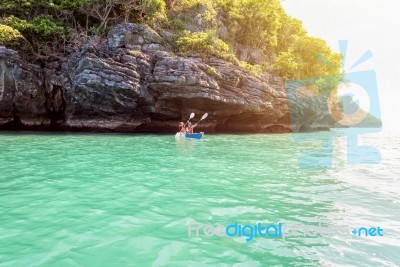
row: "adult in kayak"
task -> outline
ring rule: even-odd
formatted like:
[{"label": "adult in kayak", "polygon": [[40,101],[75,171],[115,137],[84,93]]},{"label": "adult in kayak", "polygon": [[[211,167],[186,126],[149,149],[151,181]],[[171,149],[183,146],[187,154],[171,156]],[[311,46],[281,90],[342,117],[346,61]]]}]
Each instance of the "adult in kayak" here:
[{"label": "adult in kayak", "polygon": [[193,129],[192,125],[190,121],[187,122],[186,133],[191,134],[193,134]]},{"label": "adult in kayak", "polygon": [[197,124],[206,118],[207,118],[208,114],[209,113],[205,113],[202,117],[196,124],[192,126],[191,122],[189,120],[192,119],[194,117],[194,113],[191,113],[190,117],[188,121],[187,120],[187,125],[188,127],[186,129],[186,124],[185,124],[182,122],[179,123],[179,132],[176,133],[175,136],[176,139],[182,139],[180,138],[189,139],[202,139],[204,135],[204,132],[194,133],[193,134],[193,130],[197,125]]},{"label": "adult in kayak", "polygon": [[183,122],[180,122],[179,127],[179,132],[183,134],[186,134],[186,131],[185,126]]}]

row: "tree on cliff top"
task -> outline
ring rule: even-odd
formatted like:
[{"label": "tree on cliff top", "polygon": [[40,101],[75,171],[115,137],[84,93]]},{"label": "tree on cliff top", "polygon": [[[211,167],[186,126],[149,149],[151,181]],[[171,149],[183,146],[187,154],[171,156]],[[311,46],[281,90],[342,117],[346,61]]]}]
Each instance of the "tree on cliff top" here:
[{"label": "tree on cliff top", "polygon": [[[168,30],[175,36],[175,50],[184,54],[196,53],[202,56],[216,56],[232,62],[255,74],[266,70],[275,71],[285,79],[299,79],[311,77],[337,76],[340,81],[340,55],[333,53],[323,40],[308,36],[300,21],[287,16],[278,0],[111,0],[2,0],[0,7],[0,42],[20,51],[22,55],[31,60],[39,59],[46,61],[51,56],[63,57],[91,40],[99,41],[109,28],[119,23],[128,22],[146,23],[157,30]],[[256,65],[238,61],[234,53],[239,45],[252,50],[260,50],[264,55],[263,60]],[[22,38],[30,44],[30,49],[25,51],[15,44]],[[222,24],[228,33],[223,35],[221,31]],[[331,87],[336,87],[334,82]]]}]

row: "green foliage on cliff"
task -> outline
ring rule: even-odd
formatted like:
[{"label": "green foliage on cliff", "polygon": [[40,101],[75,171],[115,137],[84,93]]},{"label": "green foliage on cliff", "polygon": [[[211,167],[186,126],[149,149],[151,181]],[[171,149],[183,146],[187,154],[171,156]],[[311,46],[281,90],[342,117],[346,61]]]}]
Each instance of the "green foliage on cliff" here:
[{"label": "green foliage on cliff", "polygon": [[176,41],[176,43],[179,47],[181,52],[187,55],[194,53],[196,53],[203,57],[211,56],[215,56],[223,59],[229,61],[233,62],[237,61],[236,57],[232,52],[228,44],[220,39],[216,38],[214,32],[194,32],[184,31],[180,37]]},{"label": "green foliage on cliff", "polygon": [[4,19],[4,23],[17,30],[25,34],[25,35],[36,34],[45,38],[61,33],[63,33],[64,29],[63,25],[53,20],[52,16],[48,15],[40,15],[33,18],[32,20],[28,21],[19,18],[12,15]]},{"label": "green foliage on cliff", "polygon": [[240,61],[239,64],[242,68],[251,74],[255,76],[258,76],[262,74],[263,70],[262,66],[258,65],[254,65],[246,62],[244,61]]},{"label": "green foliage on cliff", "polygon": [[[279,0],[219,0],[218,2],[226,13],[228,18],[226,24],[228,30],[230,34],[231,43],[238,43],[247,47],[257,49],[261,49],[268,57],[268,62],[264,65],[271,66],[281,76],[285,79],[300,79],[312,77],[320,77],[319,81],[326,80],[325,85],[336,86],[337,83],[333,83],[331,78],[322,78],[326,76],[333,76],[340,77],[341,61],[340,54],[333,53],[325,41],[318,38],[314,38],[307,35],[307,31],[302,26],[301,21],[292,18],[287,15],[281,6]],[[339,82],[340,78],[335,80]]]},{"label": "green foliage on cliff", "polygon": [[[215,56],[239,65],[246,71],[258,75],[267,70],[274,70],[285,79],[300,79],[312,77],[318,77],[319,84],[328,87],[334,87],[340,79],[341,56],[333,52],[323,40],[309,36],[299,20],[289,17],[282,8],[279,0],[2,0],[0,7],[0,43],[9,44],[22,37],[29,45],[29,51],[24,51],[28,58],[46,58],[50,56],[62,57],[86,43],[95,43],[102,39],[110,27],[122,22],[136,22],[148,24],[157,31],[168,30],[173,36],[175,52],[179,52],[185,55],[198,54],[204,57]],[[263,59],[250,59],[239,52],[244,47],[249,51],[261,51]],[[337,77],[328,79],[324,76]]]},{"label": "green foliage on cliff", "polygon": [[341,79],[340,69],[341,67],[341,54],[333,53],[326,43],[326,42],[318,38],[311,37],[303,35],[297,38],[287,50],[280,53],[273,64],[274,69],[285,79],[292,79],[317,78],[318,83],[317,85],[325,89],[330,87],[335,88]]},{"label": "green foliage on cliff", "polygon": [[231,34],[230,34],[235,41],[241,44],[252,47],[276,47],[278,42],[277,37],[282,22],[280,21],[281,13],[284,13],[280,5],[278,0],[221,0],[219,2],[222,8],[224,9],[228,16],[228,29]]},{"label": "green foliage on cliff", "polygon": [[[175,6],[171,7],[170,18],[175,24],[181,26],[177,30],[190,28],[195,33],[190,33],[193,38],[201,35],[196,24],[200,23],[202,27],[200,31],[205,32],[213,30],[219,34],[213,36],[214,40],[208,39],[199,46],[199,41],[194,46],[192,38],[188,38],[188,32],[184,33],[177,43],[178,47],[187,54],[191,52],[195,53],[201,51],[209,55],[223,57],[225,50],[211,44],[221,41],[220,37],[230,47],[229,51],[237,52],[240,46],[256,50],[261,50],[265,56],[264,61],[250,62],[231,60],[231,62],[237,62],[245,70],[256,76],[267,70],[273,70],[286,80],[291,79],[317,78],[321,87],[333,89],[341,79],[341,58],[339,54],[332,52],[326,42],[318,38],[314,38],[309,36],[299,20],[289,17],[282,8],[279,0],[183,0],[174,2]],[[221,34],[224,27],[228,34]],[[203,49],[206,45],[213,46],[208,49]],[[193,10],[197,11],[197,15],[193,15]],[[215,52],[220,50],[221,53]]]},{"label": "green foliage on cliff", "polygon": [[[0,6],[0,25],[6,25],[21,33],[29,45],[24,47],[28,50],[20,49],[21,54],[30,60],[35,60],[40,59],[45,61],[50,57],[62,57],[84,44],[95,42],[102,38],[109,28],[119,23],[128,22],[134,22],[145,23],[155,27],[165,24],[167,19],[166,14],[166,2],[162,0],[2,0]],[[7,43],[11,46],[11,42]]]},{"label": "green foliage on cliff", "polygon": [[17,30],[5,25],[1,25],[0,23],[0,44],[16,44],[18,43],[20,38],[22,38],[22,34]]}]

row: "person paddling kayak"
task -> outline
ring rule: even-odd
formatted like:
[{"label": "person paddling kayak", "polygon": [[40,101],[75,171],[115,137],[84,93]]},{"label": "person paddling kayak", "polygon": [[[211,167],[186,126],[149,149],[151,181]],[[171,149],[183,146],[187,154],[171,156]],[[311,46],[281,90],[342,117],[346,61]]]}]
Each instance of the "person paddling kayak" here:
[{"label": "person paddling kayak", "polygon": [[190,121],[187,122],[186,133],[191,134],[193,134],[193,129],[192,125]]},{"label": "person paddling kayak", "polygon": [[179,125],[179,132],[183,134],[186,134],[186,131],[185,126],[183,122],[180,122]]},{"label": "person paddling kayak", "polygon": [[192,123],[189,121],[196,115],[193,113],[191,113],[189,120],[188,119],[185,125],[183,122],[180,122],[179,125],[179,132],[176,133],[175,136],[176,139],[182,139],[180,138],[191,139],[202,139],[204,135],[204,132],[194,133],[193,129],[197,126],[197,124],[206,118],[207,118],[208,114],[209,113],[205,113],[202,117],[196,124],[192,126]]}]

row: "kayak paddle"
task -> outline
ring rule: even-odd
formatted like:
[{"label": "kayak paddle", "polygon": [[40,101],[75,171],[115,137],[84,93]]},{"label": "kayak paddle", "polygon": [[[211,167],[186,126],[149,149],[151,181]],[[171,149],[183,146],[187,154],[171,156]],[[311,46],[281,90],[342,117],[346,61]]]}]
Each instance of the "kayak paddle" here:
[{"label": "kayak paddle", "polygon": [[207,118],[208,114],[209,113],[205,113],[202,117],[193,127],[193,128],[196,127],[199,122]]},{"label": "kayak paddle", "polygon": [[189,119],[190,120],[196,115],[193,113],[191,113]]},{"label": "kayak paddle", "polygon": [[196,115],[192,112],[190,115],[189,119],[186,121],[185,126],[186,128],[186,124]]}]

